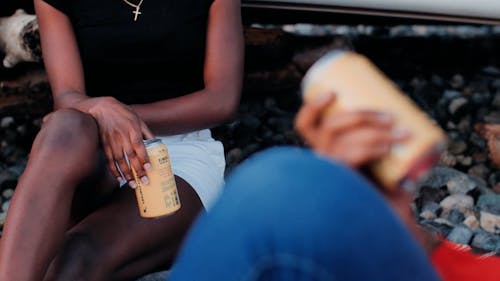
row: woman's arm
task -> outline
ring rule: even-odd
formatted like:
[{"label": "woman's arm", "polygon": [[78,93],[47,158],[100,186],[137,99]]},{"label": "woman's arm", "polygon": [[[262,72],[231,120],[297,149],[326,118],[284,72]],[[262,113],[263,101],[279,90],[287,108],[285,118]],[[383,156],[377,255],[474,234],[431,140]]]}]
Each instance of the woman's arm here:
[{"label": "woman's arm", "polygon": [[45,67],[51,86],[54,103],[54,109],[67,108],[86,98],[85,93],[85,87],[83,74],[83,70],[76,41],[69,18],[63,13],[41,0],[35,0],[34,3],[41,36],[41,45],[43,52],[43,58]]},{"label": "woman's arm", "polygon": [[[143,138],[153,138],[152,134],[144,123],[131,108],[110,97],[89,98],[85,93],[85,87],[83,69],[76,40],[70,20],[65,14],[41,0],[34,0],[39,26],[44,63],[50,82],[54,103],[54,109],[72,108],[91,115],[98,124],[102,148],[108,160],[108,166],[111,173],[120,181],[122,180],[115,164],[119,166],[127,181],[134,187],[132,172],[124,157],[125,152],[128,157],[131,165],[135,170],[138,176],[147,182],[144,169],[147,169],[149,160],[143,142]],[[44,120],[50,119],[48,115]]]},{"label": "woman's arm", "polygon": [[181,97],[143,105],[133,105],[132,107],[153,131],[157,134],[176,134],[211,127],[227,120],[236,112],[241,92],[243,71],[243,53],[244,49],[240,7],[240,1],[228,0],[215,0],[210,9],[207,34],[206,57],[204,72],[205,89]]}]

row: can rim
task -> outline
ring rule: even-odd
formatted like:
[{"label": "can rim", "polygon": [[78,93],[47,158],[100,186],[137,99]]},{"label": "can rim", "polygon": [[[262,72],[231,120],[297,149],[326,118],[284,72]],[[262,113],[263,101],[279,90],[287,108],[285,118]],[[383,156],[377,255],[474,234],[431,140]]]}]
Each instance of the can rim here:
[{"label": "can rim", "polygon": [[331,62],[346,54],[350,52],[346,50],[334,50],[327,53],[316,61],[309,69],[304,76],[301,83],[301,96],[304,97],[306,89],[309,84],[314,77],[317,77],[318,73],[322,72]]},{"label": "can rim", "polygon": [[157,138],[155,138],[151,139],[143,140],[143,142],[146,147],[156,143],[161,143],[161,139]]}]

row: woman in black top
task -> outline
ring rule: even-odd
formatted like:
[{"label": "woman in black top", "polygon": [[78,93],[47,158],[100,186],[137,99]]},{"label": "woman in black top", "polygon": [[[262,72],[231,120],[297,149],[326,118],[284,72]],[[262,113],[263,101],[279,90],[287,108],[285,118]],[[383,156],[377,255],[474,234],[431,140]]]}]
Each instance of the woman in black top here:
[{"label": "woman in black top", "polygon": [[[224,161],[220,142],[211,139],[208,128],[225,121],[233,115],[238,105],[242,81],[243,43],[239,0],[34,0],[39,23],[44,61],[53,93],[54,112],[45,117],[43,126],[35,140],[26,169],[17,186],[9,211],[0,245],[0,280],[129,280],[166,266],[173,259],[187,229],[200,210],[208,208],[222,182]],[[182,206],[174,215],[156,220],[140,219],[133,190],[117,187],[117,181],[136,187],[131,171],[124,158],[124,152],[141,179],[148,182],[145,171],[150,166],[142,140],[155,136],[164,138],[169,148]],[[117,167],[123,172],[123,179]]]}]

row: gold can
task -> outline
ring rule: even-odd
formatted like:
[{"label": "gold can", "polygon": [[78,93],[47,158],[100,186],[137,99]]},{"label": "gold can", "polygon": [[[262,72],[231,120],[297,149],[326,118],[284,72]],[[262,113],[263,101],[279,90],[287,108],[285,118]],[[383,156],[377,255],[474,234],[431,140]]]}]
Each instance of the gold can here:
[{"label": "gold can", "polygon": [[138,177],[134,169],[132,168],[133,175],[137,185],[135,192],[141,217],[148,218],[155,218],[169,215],[180,209],[181,205],[179,197],[167,147],[160,139],[144,140],[144,142],[152,169],[146,172],[149,182],[146,186]]},{"label": "gold can", "polygon": [[384,187],[391,189],[401,187],[414,192],[418,182],[426,176],[430,168],[435,164],[446,147],[446,138],[443,130],[439,127],[408,97],[401,92],[374,64],[361,54],[348,51],[332,51],[317,61],[307,72],[302,82],[302,94],[304,99],[311,99],[319,95],[334,93],[337,98],[333,106],[325,111],[325,115],[333,115],[341,111],[362,110],[371,110],[391,113],[395,119],[395,126],[409,130],[412,137],[407,141],[393,146],[389,155],[371,164],[370,168],[373,174]]}]

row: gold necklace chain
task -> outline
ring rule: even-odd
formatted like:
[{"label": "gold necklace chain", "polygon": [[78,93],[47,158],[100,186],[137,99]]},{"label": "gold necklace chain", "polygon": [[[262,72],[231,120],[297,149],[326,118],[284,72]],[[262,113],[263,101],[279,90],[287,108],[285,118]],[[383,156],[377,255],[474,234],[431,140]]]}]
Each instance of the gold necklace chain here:
[{"label": "gold necklace chain", "polygon": [[134,4],[130,2],[127,0],[123,0],[124,2],[135,9],[132,13],[134,14],[134,21],[137,21],[138,16],[143,13],[140,10],[140,8],[143,2],[143,0],[139,0],[141,1],[137,4]]}]

